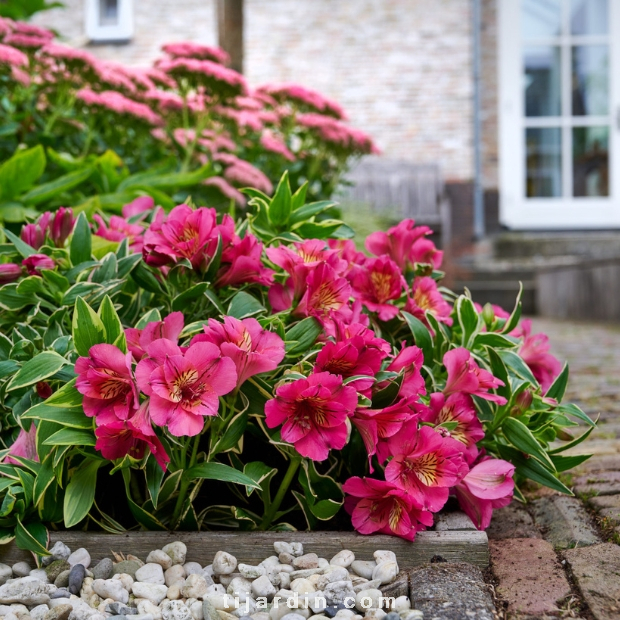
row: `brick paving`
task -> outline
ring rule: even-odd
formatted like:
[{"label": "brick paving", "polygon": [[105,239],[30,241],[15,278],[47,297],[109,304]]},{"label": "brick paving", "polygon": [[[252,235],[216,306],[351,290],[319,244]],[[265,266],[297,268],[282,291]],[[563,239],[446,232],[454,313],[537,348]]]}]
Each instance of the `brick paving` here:
[{"label": "brick paving", "polygon": [[574,449],[570,454],[593,454],[592,458],[566,477],[565,482],[576,493],[573,499],[548,490],[532,491],[528,505],[514,504],[497,512],[489,529],[491,567],[496,597],[497,612],[500,617],[527,620],[557,616],[601,620],[620,619],[620,326],[613,326],[535,319],[534,332],[543,331],[550,336],[553,354],[569,363],[571,375],[565,398],[577,404],[592,417],[599,416],[599,426],[584,443]]}]

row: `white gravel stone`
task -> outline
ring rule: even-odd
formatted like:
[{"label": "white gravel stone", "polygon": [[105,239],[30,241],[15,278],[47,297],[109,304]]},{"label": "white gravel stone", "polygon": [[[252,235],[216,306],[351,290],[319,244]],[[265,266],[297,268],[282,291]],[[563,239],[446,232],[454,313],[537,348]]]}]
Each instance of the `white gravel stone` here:
[{"label": "white gravel stone", "polygon": [[265,575],[266,571],[263,566],[256,566],[240,563],[237,568],[240,573],[244,578],[251,579],[256,579],[261,576]]},{"label": "white gravel stone", "polygon": [[203,599],[208,601],[219,611],[224,611],[231,612],[235,609],[233,597],[227,594],[206,594]]},{"label": "white gravel stone", "polygon": [[164,585],[139,582],[135,582],[132,587],[132,591],[136,597],[147,599],[156,605],[159,605],[160,603],[166,596],[168,588]]},{"label": "white gravel stone", "polygon": [[237,566],[237,559],[232,555],[224,551],[218,551],[215,556],[212,564],[214,573],[216,575],[227,575],[233,573]]},{"label": "white gravel stone", "polygon": [[165,571],[164,576],[164,581],[167,586],[170,586],[180,580],[184,580],[186,576],[186,572],[183,566],[179,565],[175,565]]},{"label": "white gravel stone", "polygon": [[277,541],[273,543],[274,549],[277,554],[284,553],[288,554],[292,556],[294,555],[292,547],[290,543],[282,541]]},{"label": "white gravel stone", "polygon": [[354,590],[353,592],[351,581],[345,580],[340,581],[335,581],[327,584],[323,590],[329,603],[332,604],[344,603],[345,599],[350,598],[354,601],[356,596]]},{"label": "white gravel stone", "polygon": [[305,620],[304,616],[296,612],[292,612],[294,613],[289,613],[284,615],[281,620]]},{"label": "white gravel stone", "polygon": [[308,595],[308,607],[315,613],[319,613],[325,610],[327,603],[325,595],[322,591],[318,591]]},{"label": "white gravel stone", "polygon": [[293,567],[296,569],[311,569],[318,568],[318,558],[317,554],[313,553],[310,553],[297,557],[293,560]]},{"label": "white gravel stone", "polygon": [[387,615],[385,611],[380,609],[373,608],[366,611],[364,617],[369,620],[382,620]]},{"label": "white gravel stone", "polygon": [[194,601],[189,607],[190,612],[193,620],[203,620],[204,617],[203,612],[203,606],[201,601]]},{"label": "white gravel stone", "polygon": [[226,588],[221,584],[213,584],[207,587],[207,594],[225,594],[226,592]]},{"label": "white gravel stone", "polygon": [[329,563],[327,559],[323,558],[319,558],[318,563],[319,568],[325,568],[329,566]]},{"label": "white gravel stone", "polygon": [[34,569],[30,571],[29,576],[30,576],[44,583],[49,583],[49,581],[46,573],[44,569]]},{"label": "white gravel stone", "polygon": [[126,590],[130,591],[135,581],[129,574],[125,573],[120,573],[115,575],[110,579],[116,580],[121,582],[123,586]]},{"label": "white gravel stone", "polygon": [[173,565],[171,557],[165,552],[162,550],[158,549],[150,552],[146,559],[147,564],[152,563],[159,564],[163,570],[167,570]]},{"label": "white gravel stone", "polygon": [[84,548],[79,548],[68,556],[67,560],[71,567],[77,564],[83,564],[84,568],[88,568],[91,562],[91,558],[89,552]]},{"label": "white gravel stone", "polygon": [[208,585],[204,577],[198,574],[194,573],[188,576],[181,589],[181,595],[186,598],[192,598],[196,599],[201,598],[207,593]]},{"label": "white gravel stone", "polygon": [[164,546],[162,550],[170,556],[174,565],[181,565],[185,564],[186,560],[187,550],[186,544],[180,541],[175,541]]},{"label": "white gravel stone", "polygon": [[230,583],[227,587],[227,594],[238,597],[241,601],[250,596],[252,582],[244,577],[239,576],[232,579]]},{"label": "white gravel stone", "polygon": [[0,604],[20,603],[30,606],[38,605],[48,603],[50,599],[50,595],[56,590],[55,586],[43,582],[31,576],[15,579],[0,586]]},{"label": "white gravel stone", "polygon": [[290,586],[291,580],[290,573],[282,572],[278,573],[277,572],[276,578],[277,579],[273,580],[278,582],[279,587],[284,588],[289,588]]},{"label": "white gravel stone", "polygon": [[366,589],[357,593],[355,597],[355,606],[359,611],[364,612],[369,609],[376,609],[380,608],[380,599],[382,595],[381,591],[377,589]]},{"label": "white gravel stone", "polygon": [[162,616],[161,613],[161,609],[150,601],[145,599],[140,599],[136,604],[137,609],[140,615],[150,614],[154,620],[161,620]]},{"label": "white gravel stone", "polygon": [[303,578],[299,578],[292,581],[290,585],[290,589],[294,592],[296,592],[301,595],[302,594],[307,594],[315,592],[316,588],[308,580]]},{"label": "white gravel stone", "polygon": [[[12,573],[17,577],[23,577],[28,576],[32,569],[30,565],[26,562],[17,562],[12,567]],[[0,583],[2,580],[2,571],[1,567],[6,565],[0,564]]]},{"label": "white gravel stone", "polygon": [[389,584],[395,579],[399,572],[398,564],[394,561],[387,561],[377,565],[373,572],[372,578],[374,579],[380,580],[381,585]]},{"label": "white gravel stone", "polygon": [[177,600],[181,598],[181,590],[184,584],[184,581],[178,581],[170,586],[167,591],[166,598],[170,600]]},{"label": "white gravel stone", "polygon": [[335,618],[345,618],[347,619],[352,618],[356,615],[354,611],[350,609],[341,609],[336,613]]},{"label": "white gravel stone", "polygon": [[351,551],[346,549],[337,553],[329,562],[332,565],[339,566],[347,568],[355,561],[355,554]]},{"label": "white gravel stone", "polygon": [[165,584],[165,579],[163,569],[160,564],[152,563],[148,563],[136,570],[135,577],[136,581],[156,584],[161,585]]},{"label": "white gravel stone", "polygon": [[255,600],[251,597],[247,597],[244,601],[240,602],[240,606],[231,613],[238,618],[251,615],[256,612],[257,608],[257,604]]},{"label": "white gravel stone", "polygon": [[254,580],[251,584],[251,588],[252,594],[256,597],[266,597],[270,601],[273,596],[276,592],[276,589],[267,576],[263,575]]},{"label": "white gravel stone", "polygon": [[183,602],[175,600],[176,601],[166,601],[162,603],[161,608],[162,620],[192,620],[192,616],[190,611],[186,605]]},{"label": "white gravel stone", "polygon": [[373,553],[373,556],[378,564],[390,561],[391,562],[396,562],[397,560],[395,553],[389,550],[378,550]]},{"label": "white gravel stone", "polygon": [[[43,620],[45,614],[49,611],[49,607],[45,604],[41,604],[34,607],[30,610],[30,614],[31,620]],[[2,613],[0,610],[0,616]]]},{"label": "white gravel stone", "polygon": [[[13,574],[13,571],[11,567],[5,564],[0,564],[0,585],[4,584],[7,580],[11,578]],[[29,575],[30,571],[30,567],[28,567],[28,572],[24,575],[18,575],[18,577],[23,577]]]},{"label": "white gravel stone", "polygon": [[392,610],[399,613],[411,609],[411,602],[408,596],[400,596],[395,599],[395,602]]},{"label": "white gravel stone", "polygon": [[57,541],[52,547],[49,551],[51,555],[43,558],[42,563],[45,567],[55,560],[60,559],[68,559],[71,554],[71,551],[69,547],[61,541]]},{"label": "white gravel stone", "polygon": [[366,561],[354,560],[350,566],[351,570],[361,577],[368,579],[372,579],[372,575],[374,570],[377,565],[376,561]]},{"label": "white gravel stone", "polygon": [[418,610],[410,610],[403,615],[405,616],[400,616],[405,620],[424,620],[424,615],[422,611]]},{"label": "white gravel stone", "polygon": [[100,579],[95,579],[92,584],[92,588],[95,593],[105,599],[111,598],[126,605],[129,598],[129,593],[123,586],[122,582],[119,580],[110,579],[106,580]]},{"label": "white gravel stone", "polygon": [[203,570],[202,566],[197,562],[188,562],[183,565],[186,575],[197,574],[202,574]]},{"label": "white gravel stone", "polygon": [[330,566],[330,570],[324,574],[320,576],[317,580],[317,589],[324,590],[328,584],[338,581],[349,581],[349,574],[346,568],[342,567],[334,566]]}]

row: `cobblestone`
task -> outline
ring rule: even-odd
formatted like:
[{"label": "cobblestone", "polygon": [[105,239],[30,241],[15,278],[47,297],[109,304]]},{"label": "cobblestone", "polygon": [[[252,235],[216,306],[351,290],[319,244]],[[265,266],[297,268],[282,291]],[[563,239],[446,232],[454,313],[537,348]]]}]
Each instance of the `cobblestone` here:
[{"label": "cobblestone", "polygon": [[487,530],[488,537],[495,540],[513,538],[542,538],[541,533],[535,525],[531,516],[523,504],[514,501],[512,504],[504,508],[494,511],[492,520],[490,526]]},{"label": "cobblestone", "polygon": [[605,543],[585,548],[566,550],[565,556],[580,591],[596,620],[617,620],[620,616],[620,547],[612,543]]},{"label": "cobblestone", "polygon": [[574,489],[576,493],[588,495],[612,495],[620,493],[620,471],[607,471],[594,474],[589,474],[579,477],[574,480]]},{"label": "cobblestone", "polygon": [[592,497],[588,503],[592,506],[603,516],[611,519],[617,522],[620,522],[620,495],[614,495],[610,496]]},{"label": "cobblestone", "polygon": [[594,544],[601,541],[591,522],[590,517],[579,499],[572,497],[556,495],[539,499],[532,503],[532,508],[536,523],[541,527],[545,539],[551,543],[556,549],[563,549]]}]

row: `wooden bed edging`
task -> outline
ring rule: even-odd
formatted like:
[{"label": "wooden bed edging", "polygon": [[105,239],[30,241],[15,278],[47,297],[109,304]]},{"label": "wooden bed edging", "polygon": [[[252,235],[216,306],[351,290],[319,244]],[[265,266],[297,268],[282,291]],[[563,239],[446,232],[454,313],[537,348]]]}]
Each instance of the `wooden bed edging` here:
[{"label": "wooden bed edging", "polygon": [[[236,556],[239,561],[252,564],[261,561],[273,552],[273,542],[281,540],[302,542],[306,552],[313,552],[328,559],[342,549],[350,549],[360,560],[371,560],[374,551],[379,549],[392,550],[396,555],[401,568],[408,568],[428,562],[436,555],[449,562],[467,562],[484,569],[489,565],[488,540],[485,532],[474,530],[453,530],[448,531],[423,531],[418,533],[413,543],[396,537],[383,535],[364,536],[351,532],[322,531],[318,532],[132,532],[120,535],[92,532],[61,531],[50,533],[51,545],[60,540],[65,543],[73,550],[82,547],[87,549],[94,561],[111,556],[112,551],[125,554],[132,554],[144,560],[151,550],[160,549],[167,543],[177,540],[183,541],[188,547],[187,561],[195,561],[205,565],[210,563],[218,550],[225,550]],[[33,559],[29,553],[19,549],[13,542],[0,547],[0,563],[11,565],[19,561]]]}]

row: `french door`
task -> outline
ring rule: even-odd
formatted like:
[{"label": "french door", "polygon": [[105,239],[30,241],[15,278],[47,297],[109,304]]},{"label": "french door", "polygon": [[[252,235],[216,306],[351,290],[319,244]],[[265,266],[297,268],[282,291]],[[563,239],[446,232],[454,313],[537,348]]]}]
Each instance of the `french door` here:
[{"label": "french door", "polygon": [[500,195],[500,217],[502,224],[514,229],[620,228],[620,0],[498,0]]}]

